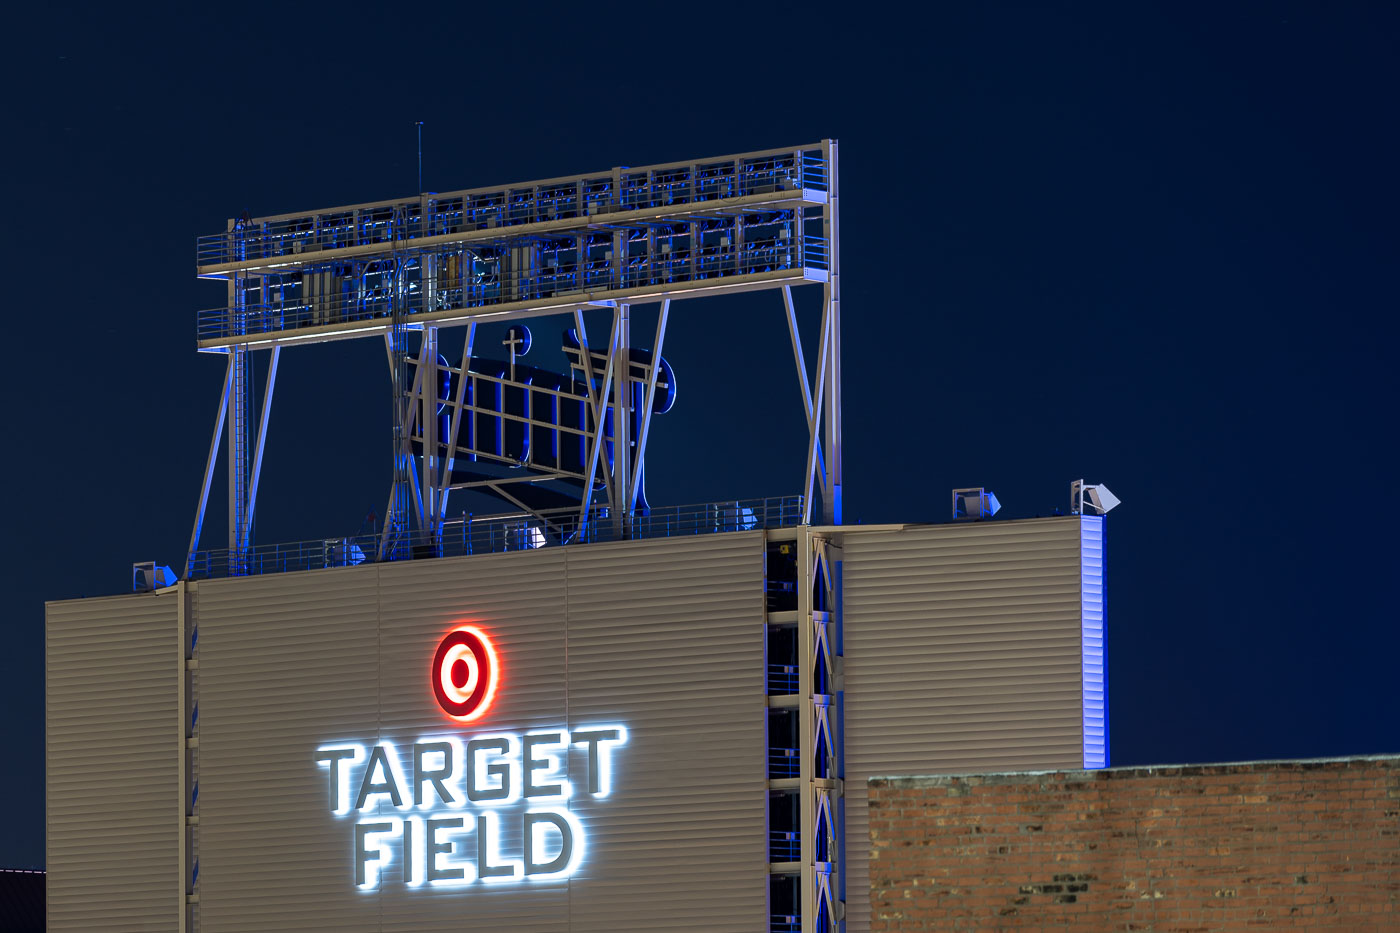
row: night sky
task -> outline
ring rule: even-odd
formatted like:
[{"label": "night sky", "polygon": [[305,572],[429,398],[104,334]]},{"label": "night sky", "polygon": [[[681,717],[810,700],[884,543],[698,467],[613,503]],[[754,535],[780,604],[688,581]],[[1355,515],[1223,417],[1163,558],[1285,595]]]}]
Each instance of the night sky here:
[{"label": "night sky", "polygon": [[[1400,8],[1393,5],[1266,3],[1085,6],[941,5],[914,13],[855,3],[836,15],[805,4],[528,7],[472,4],[438,13],[423,5],[215,7],[155,15],[117,8],[10,14],[5,109],[5,515],[0,701],[10,733],[0,763],[0,866],[44,864],[44,600],[124,592],[133,560],[183,561],[225,361],[194,352],[195,311],[223,303],[223,286],[194,279],[194,241],[246,210],[254,216],[410,195],[417,191],[415,121],[424,120],[424,188],[446,190],[840,139],[847,523],[947,521],[952,487],[987,485],[1014,519],[1066,509],[1071,479],[1105,483],[1125,502],[1108,519],[1111,750],[1115,765],[1400,752],[1394,515],[1395,346]],[[675,304],[665,346],[680,384],[676,409],[653,424],[648,490],[654,505],[798,492],[804,425],[778,292]],[[389,384],[379,339],[284,352],[260,492],[257,537],[266,542],[349,535],[385,501],[389,475]],[[536,365],[558,365],[557,333],[538,327]],[[814,332],[820,289],[798,291],[801,322]],[[207,542],[226,535],[216,497]]]}]

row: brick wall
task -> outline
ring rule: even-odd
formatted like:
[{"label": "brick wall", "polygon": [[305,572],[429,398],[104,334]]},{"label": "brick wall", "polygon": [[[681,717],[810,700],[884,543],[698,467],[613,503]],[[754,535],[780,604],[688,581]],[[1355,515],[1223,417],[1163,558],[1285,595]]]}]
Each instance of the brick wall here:
[{"label": "brick wall", "polygon": [[872,931],[1024,929],[1046,927],[1167,933],[1275,929],[1400,930],[1400,756],[1395,757],[1046,773],[876,778],[869,780]]}]

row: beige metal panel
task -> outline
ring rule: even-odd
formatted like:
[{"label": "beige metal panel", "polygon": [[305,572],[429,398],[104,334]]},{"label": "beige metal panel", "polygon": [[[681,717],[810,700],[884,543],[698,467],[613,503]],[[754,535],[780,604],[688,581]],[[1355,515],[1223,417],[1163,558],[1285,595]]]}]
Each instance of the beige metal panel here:
[{"label": "beige metal panel", "polygon": [[[647,930],[672,928],[757,929],[766,920],[766,882],[762,536],[755,533],[412,562],[200,584],[197,615],[200,628],[201,920],[205,933],[252,929],[394,930]],[[586,834],[587,857],[569,881],[407,889],[397,860],[378,892],[361,893],[353,886],[353,815],[331,815],[326,771],[311,760],[317,745],[387,741],[406,750],[415,739],[610,725],[627,725],[631,742],[617,753],[613,794],[601,800],[578,791],[568,805]],[[447,720],[430,695],[432,653],[445,633],[463,621],[490,631],[503,673],[496,702],[484,718],[466,725]],[[502,807],[502,853],[517,852],[524,802]],[[568,755],[569,776],[582,788],[588,763],[585,749]],[[727,891],[723,906],[712,902],[715,889]]]},{"label": "beige metal panel", "polygon": [[357,897],[353,884],[349,817],[336,818],[329,812],[327,771],[313,760],[318,744],[336,740],[376,740],[379,720],[378,567],[370,566],[198,583],[199,725],[200,933],[265,930],[379,931],[380,910],[373,896]]},{"label": "beige metal panel", "polygon": [[180,662],[176,596],[172,593],[50,602],[46,607],[47,920],[49,931],[177,931],[182,904],[178,847],[180,820],[177,769],[181,729],[177,704]]},{"label": "beige metal panel", "polygon": [[844,531],[843,618],[845,658],[846,840],[848,931],[858,933],[869,930],[867,777],[885,775],[1079,767],[1082,762],[1080,519],[1066,517],[1040,520],[955,524],[873,532]]},{"label": "beige metal panel", "polygon": [[[404,749],[423,737],[451,734],[466,738],[496,732],[517,734],[566,726],[565,549],[557,548],[382,566],[380,581],[381,737]],[[519,929],[547,933],[567,931],[567,881],[471,885],[463,889],[407,888],[392,879],[379,894],[383,931],[437,931],[485,929]],[[429,689],[430,664],[441,639],[458,624],[475,623],[491,637],[502,670],[496,699],[485,716],[469,724],[455,723],[440,710]],[[501,853],[520,852],[523,802],[500,810]],[[476,836],[469,832],[459,839],[470,849]],[[347,838],[341,846],[348,853],[351,843]]]},{"label": "beige metal panel", "polygon": [[614,791],[604,800],[576,797],[573,810],[590,830],[588,859],[571,881],[572,931],[761,931],[767,925],[766,782],[763,587],[763,536],[756,532],[595,546],[568,550],[569,716],[573,727],[619,721],[629,726],[630,743],[619,751]]}]

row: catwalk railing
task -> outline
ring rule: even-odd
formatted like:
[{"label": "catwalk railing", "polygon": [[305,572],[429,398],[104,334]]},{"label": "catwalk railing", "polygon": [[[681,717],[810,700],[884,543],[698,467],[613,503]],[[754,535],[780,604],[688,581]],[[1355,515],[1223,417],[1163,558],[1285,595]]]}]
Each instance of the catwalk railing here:
[{"label": "catwalk railing", "polygon": [[[610,260],[580,262],[487,275],[460,275],[449,285],[442,278],[431,291],[414,282],[398,287],[398,300],[406,317],[455,309],[487,308],[506,303],[586,301],[608,291],[703,282],[737,276],[797,269],[828,270],[829,246],[823,237],[806,235],[789,240],[780,239],[717,247],[702,246],[691,251],[656,254],[620,268]],[[366,322],[389,318],[394,310],[393,286],[369,288],[358,287],[340,292],[248,304],[236,309],[225,306],[197,312],[197,341],[282,332],[323,325]]]},{"label": "catwalk railing", "polygon": [[767,691],[769,695],[780,696],[788,696],[796,694],[798,690],[799,675],[797,666],[792,664],[777,664],[769,662],[767,669]]},{"label": "catwalk railing", "polygon": [[794,747],[770,746],[768,750],[768,775],[770,780],[786,779],[799,777],[801,749]]},{"label": "catwalk railing", "polygon": [[539,223],[590,218],[642,210],[684,210],[739,198],[805,191],[826,192],[829,181],[828,166],[819,149],[775,150],[709,160],[628,169],[498,187],[431,194],[320,211],[238,221],[232,230],[197,238],[197,266],[256,261],[371,244],[407,243],[417,239]]},{"label": "catwalk railing", "polygon": [[324,569],[393,560],[419,559],[528,550],[552,546],[671,537],[789,527],[802,524],[802,496],[789,496],[656,508],[632,517],[628,523],[614,522],[605,506],[594,509],[589,520],[580,528],[577,510],[463,518],[446,522],[440,539],[419,533],[386,535],[382,530],[345,537],[253,546],[241,554],[228,549],[200,550],[190,555],[187,571],[191,580]]},{"label": "catwalk railing", "polygon": [[790,862],[797,861],[800,857],[800,842],[799,833],[792,831],[769,830],[769,862]]}]

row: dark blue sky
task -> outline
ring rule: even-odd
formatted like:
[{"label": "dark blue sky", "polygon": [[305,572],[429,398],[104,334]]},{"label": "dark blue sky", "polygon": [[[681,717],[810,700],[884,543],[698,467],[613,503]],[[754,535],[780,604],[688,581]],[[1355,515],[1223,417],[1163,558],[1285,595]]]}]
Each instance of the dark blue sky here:
[{"label": "dark blue sky", "polygon": [[[1116,765],[1400,751],[1400,696],[1392,682],[1400,641],[1393,602],[1396,283],[1400,280],[1397,9],[1391,4],[1085,4],[1057,14],[1039,4],[826,13],[809,5],[526,8],[367,6],[188,9],[160,16],[104,8],[30,12],[8,23],[4,248],[10,345],[3,369],[6,513],[0,699],[11,732],[0,772],[0,794],[17,805],[0,828],[0,865],[43,864],[43,600],[123,591],[133,560],[182,561],[223,369],[221,360],[194,353],[194,311],[222,302],[220,286],[193,279],[194,240],[246,209],[255,215],[406,195],[416,190],[414,121],[425,120],[424,187],[445,190],[838,138],[841,142],[847,521],[946,520],[951,487],[989,485],[1013,518],[1066,506],[1070,479],[1106,482],[1126,503],[1109,518],[1110,715]],[[654,424],[648,490],[656,505],[795,492],[802,418],[777,295],[677,304],[666,344],[682,390],[675,410]],[[388,473],[388,387],[381,346],[367,341],[284,353],[258,512],[262,541],[343,535],[384,502]],[[814,296],[798,297],[813,325]]]}]

